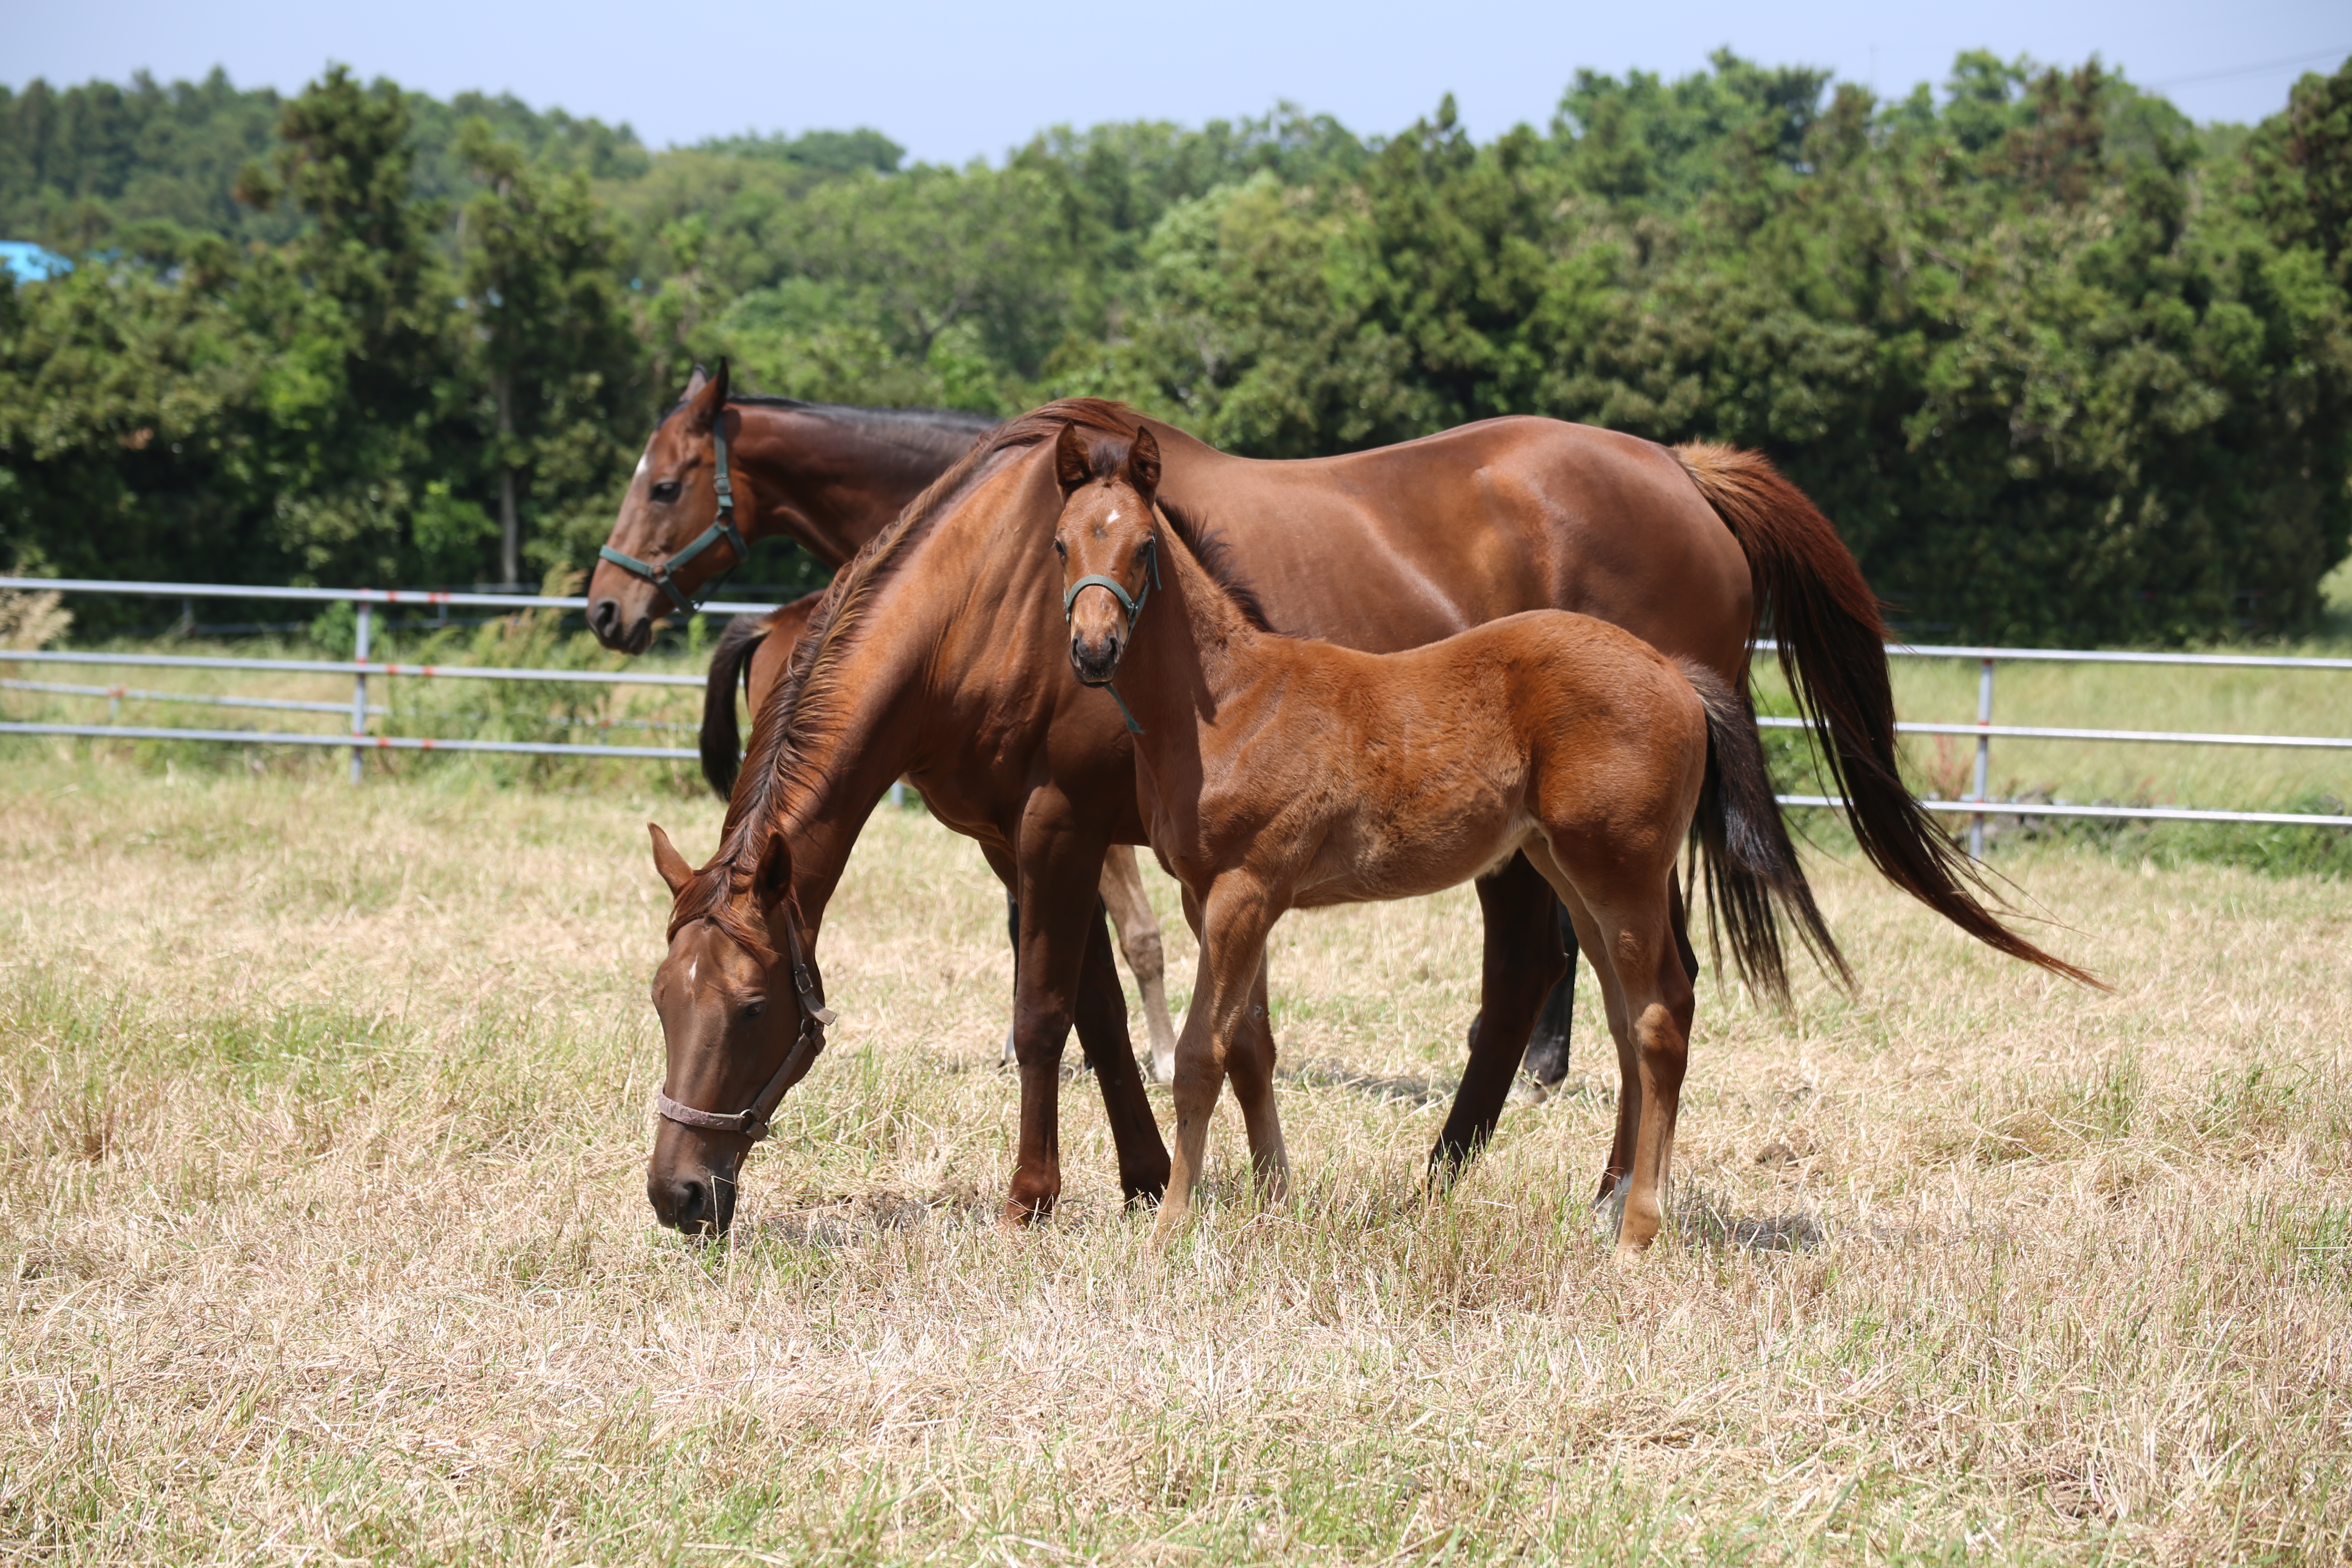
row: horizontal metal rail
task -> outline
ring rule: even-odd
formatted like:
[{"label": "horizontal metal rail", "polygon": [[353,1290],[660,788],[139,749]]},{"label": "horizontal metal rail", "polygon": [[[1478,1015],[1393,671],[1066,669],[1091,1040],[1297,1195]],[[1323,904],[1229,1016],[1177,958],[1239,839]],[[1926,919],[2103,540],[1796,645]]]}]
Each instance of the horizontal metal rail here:
[{"label": "horizontal metal rail", "polygon": [[[23,662],[97,666],[173,668],[436,679],[474,679],[703,689],[707,682],[705,676],[617,671],[564,670],[392,663],[364,660],[320,660],[241,658],[224,657],[58,651],[0,650],[0,663]],[[349,704],[341,704],[335,710],[349,712]]]},{"label": "horizontal metal rail", "polygon": [[[2352,670],[2352,658],[2289,656],[2231,655],[1906,644],[1888,641],[1884,647],[1888,657],[2185,666]],[[1778,653],[1777,641],[1760,638],[1749,645],[1757,651]]]},{"label": "horizontal metal rail", "polygon": [[[1897,732],[2047,740],[2255,746],[2316,749],[2352,749],[2352,738],[2097,730],[1984,724],[1897,721]],[[1810,729],[1806,721],[1793,718],[1765,716],[1755,720],[1759,728]]]},{"label": "horizontal metal rail", "polygon": [[[0,689],[133,701],[178,702],[248,709],[326,712],[345,718],[351,711],[348,702],[240,697],[202,693],[157,691],[117,686],[107,687],[0,678]],[[537,721],[559,726],[669,731],[695,731],[698,725],[640,720],[550,714],[535,716]],[[482,721],[492,716],[478,712],[443,712],[432,710],[370,705],[366,710],[369,717],[415,718]]]},{"label": "horizontal metal rail", "polygon": [[459,752],[692,761],[699,759],[699,752],[683,748],[582,745],[563,743],[330,734],[0,721],[0,733],[141,740],[300,745],[384,751]]},{"label": "horizontal metal rail", "polygon": [[[108,594],[159,597],[233,599],[424,606],[471,606],[518,609],[584,610],[590,602],[584,597],[413,590],[347,589],[0,576],[0,590]],[[699,607],[703,614],[765,614],[778,607],[774,604],[710,601]]]},{"label": "horizontal metal rail", "polygon": [[[2166,820],[2225,822],[2338,827],[2352,827],[2352,816],[2280,812],[2253,812],[2178,807],[2084,805],[2053,803],[1924,799],[1916,802],[1924,810],[1943,814],[1978,816],[2058,816],[2137,820]],[[1838,796],[1786,795],[1775,796],[1780,805],[1844,809],[1846,803]]]},{"label": "horizontal metal rail", "polygon": [[[116,686],[106,687],[11,679],[0,679],[0,689],[103,698],[117,700],[174,702],[254,709],[327,712],[347,717],[351,710],[349,702],[240,697],[201,693],[156,691]],[[394,710],[382,706],[370,706],[366,710],[371,717],[390,716]]]}]

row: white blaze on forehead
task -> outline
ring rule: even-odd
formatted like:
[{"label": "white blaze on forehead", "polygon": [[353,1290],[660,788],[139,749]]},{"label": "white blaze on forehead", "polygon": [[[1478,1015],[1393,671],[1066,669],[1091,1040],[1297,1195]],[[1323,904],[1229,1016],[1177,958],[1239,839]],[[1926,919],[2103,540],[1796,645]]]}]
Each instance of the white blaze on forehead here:
[{"label": "white blaze on forehead", "polygon": [[635,467],[633,477],[642,477],[646,471],[649,461],[649,447],[647,452],[641,454],[639,460]]},{"label": "white blaze on forehead", "polygon": [[689,984],[693,983],[698,972],[698,957],[690,961],[688,976],[688,977]]},{"label": "white blaze on forehead", "polygon": [[1115,522],[1118,520],[1119,512],[1115,507],[1109,513],[1107,520],[1108,521]]}]

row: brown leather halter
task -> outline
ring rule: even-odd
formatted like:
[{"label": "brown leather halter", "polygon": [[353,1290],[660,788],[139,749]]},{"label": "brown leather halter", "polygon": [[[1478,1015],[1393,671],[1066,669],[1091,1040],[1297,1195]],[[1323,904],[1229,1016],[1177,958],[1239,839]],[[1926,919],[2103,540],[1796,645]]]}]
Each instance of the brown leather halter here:
[{"label": "brown leather halter", "polygon": [[657,1089],[655,1104],[662,1117],[686,1126],[746,1136],[752,1143],[764,1140],[771,1131],[769,1120],[786,1091],[805,1074],[824,1047],[824,1027],[836,1021],[837,1014],[824,1005],[821,986],[814,978],[803,949],[796,912],[789,907],[785,908],[787,955],[803,1014],[800,1032],[781,1066],[746,1110],[734,1113],[719,1113],[685,1106]]}]

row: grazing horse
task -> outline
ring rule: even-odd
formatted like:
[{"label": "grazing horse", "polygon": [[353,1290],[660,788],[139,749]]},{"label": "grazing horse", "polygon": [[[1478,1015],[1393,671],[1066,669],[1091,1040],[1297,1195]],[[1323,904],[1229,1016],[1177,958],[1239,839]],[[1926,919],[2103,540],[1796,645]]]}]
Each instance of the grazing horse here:
[{"label": "grazing horse", "polygon": [[[791,656],[823,595],[821,592],[783,605],[762,617],[739,617],[730,623],[713,654],[702,733],[704,772],[725,798],[739,771],[735,687],[740,679],[751,710],[757,714],[788,667]],[[1107,849],[1097,889],[1136,982],[1151,1047],[1150,1061],[1153,1081],[1171,1082],[1176,1039],[1166,997],[1164,949],[1157,915],[1151,910],[1133,846],[1114,843]],[[1010,892],[1015,879],[1007,858],[984,847],[983,852],[1007,889],[1008,931],[1016,954],[1019,947],[1018,904]],[[1013,1066],[1017,1057],[1009,1026],[1000,1063]]]},{"label": "grazing horse", "polygon": [[[697,365],[680,403],[651,435],[589,586],[588,625],[604,647],[635,655],[649,647],[656,619],[698,604],[726,572],[743,563],[741,546],[777,535],[793,540],[830,568],[837,568],[997,423],[986,416],[937,409],[875,409],[730,393],[729,363],[721,359],[714,377]],[[722,799],[732,787],[739,763],[734,685],[742,680],[753,711],[784,668],[818,596],[813,595],[761,617],[737,617],[721,636],[709,670],[699,742],[704,775]],[[1098,889],[1137,984],[1160,1081],[1171,1064],[1174,1035],[1166,1003],[1161,934],[1130,847],[1121,846],[1107,856]],[[1008,924],[1017,946],[1018,910],[1007,866],[991,861],[1008,889]]]},{"label": "grazing horse", "polygon": [[[724,998],[756,984],[771,1011],[814,1018],[821,993],[793,978],[787,935],[814,955],[827,903],[864,820],[897,776],[918,784],[939,819],[1011,858],[1022,910],[1014,1014],[1022,1116],[1005,1217],[1021,1221],[1048,1213],[1059,1193],[1058,1084],[1061,1052],[1074,1023],[1103,1090],[1124,1190],[1132,1200],[1159,1194],[1170,1166],[1127,1044],[1107,945],[1090,941],[1096,881],[1108,844],[1145,842],[1129,734],[1117,710],[1073,674],[1050,542],[1063,506],[1054,456],[1066,425],[1130,439],[1140,422],[1161,449],[1160,508],[1226,522],[1228,551],[1274,626],[1377,653],[1413,647],[1525,609],[1575,608],[1623,626],[1669,657],[1691,658],[1740,691],[1759,582],[1770,590],[1781,646],[1849,799],[1858,840],[1889,877],[1990,945],[2073,976],[2080,973],[2009,931],[1957,879],[1966,864],[1900,786],[1876,605],[1828,523],[1759,458],[1705,447],[1676,452],[1612,433],[1537,419],[1498,419],[1349,458],[1273,463],[1234,458],[1110,403],[1074,398],[1032,411],[980,443],[836,575],[758,719],[716,854],[698,870],[656,857],[675,895],[658,992],[670,1061],[664,1102],[720,1123],[666,1115],[648,1169],[648,1195],[664,1222],[694,1230],[725,1228],[741,1164],[812,1037],[729,1013]],[[1480,1014],[1460,1092],[1431,1158],[1447,1168],[1472,1155],[1496,1125],[1538,1003],[1565,969],[1550,884],[1517,853],[1477,879],[1487,927]],[[1741,973],[1769,991],[1786,985],[1779,910],[1835,964],[1835,944],[1811,903],[1756,872],[1753,855],[1707,855],[1707,900]],[[1719,794],[1698,801],[1702,841],[1723,844],[1727,828],[1784,835],[1777,812],[1736,824]]]},{"label": "grazing horse", "polygon": [[1093,440],[1066,424],[1056,441],[1056,477],[1066,500],[1054,539],[1076,679],[1116,697],[1134,741],[1141,812],[1156,854],[1183,886],[1201,939],[1198,978],[1176,1058],[1172,1171],[1156,1229],[1161,1245],[1184,1220],[1202,1166],[1208,1121],[1225,1078],[1233,1079],[1260,1181],[1277,1197],[1288,1180],[1265,1033],[1254,1027],[1271,928],[1289,910],[1420,896],[1465,882],[1517,853],[1525,855],[1566,904],[1601,984],[1622,1070],[1618,1128],[1600,1193],[1622,1194],[1621,1250],[1643,1249],[1659,1231],[1696,976],[1674,873],[1705,786],[1722,792],[1727,839],[1750,873],[1790,899],[1811,903],[1783,835],[1753,721],[1723,678],[1689,660],[1672,661],[1618,626],[1569,611],[1524,611],[1414,649],[1378,655],[1273,633],[1244,584],[1219,579],[1203,563],[1214,542],[1164,526],[1154,505],[1161,465],[1151,432]]}]

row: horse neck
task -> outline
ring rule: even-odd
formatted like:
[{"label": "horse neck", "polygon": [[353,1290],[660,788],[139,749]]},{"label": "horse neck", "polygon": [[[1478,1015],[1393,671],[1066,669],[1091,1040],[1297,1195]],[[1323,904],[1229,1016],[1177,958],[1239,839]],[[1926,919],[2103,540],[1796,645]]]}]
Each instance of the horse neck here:
[{"label": "horse neck", "polygon": [[1164,523],[1158,536],[1163,586],[1153,591],[1132,627],[1127,658],[1140,660],[1130,680],[1113,682],[1144,731],[1139,744],[1149,752],[1156,731],[1171,736],[1211,721],[1226,700],[1265,677],[1265,645],[1269,642],[1176,532]]},{"label": "horse neck", "polygon": [[[761,813],[772,818],[793,845],[795,892],[814,932],[863,826],[892,783],[940,754],[943,775],[953,778],[958,750],[989,750],[986,724],[1023,722],[1019,698],[1045,686],[1033,673],[1039,658],[1036,610],[1051,604],[1056,573],[1047,550],[987,549],[988,527],[960,529],[942,518],[854,604],[853,616],[807,633],[824,639],[787,716],[773,704],[761,715],[730,815],[728,836],[734,837],[739,814]],[[751,777],[755,759],[774,759],[764,731],[781,721],[793,753],[781,785],[764,796]]]},{"label": "horse neck", "polygon": [[744,531],[751,539],[783,536],[802,544],[828,567],[837,568],[892,521],[906,505],[961,454],[950,437],[937,450],[898,440],[848,418],[804,409],[740,404],[730,405],[740,419],[734,458],[749,478],[753,493]]}]

